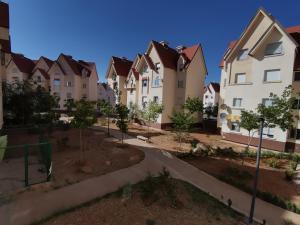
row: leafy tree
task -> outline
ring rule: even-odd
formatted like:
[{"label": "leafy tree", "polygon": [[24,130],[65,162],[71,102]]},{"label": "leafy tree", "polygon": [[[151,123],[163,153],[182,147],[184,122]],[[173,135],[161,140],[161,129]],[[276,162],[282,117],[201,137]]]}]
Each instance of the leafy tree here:
[{"label": "leafy tree", "polygon": [[80,100],[75,102],[75,107],[74,111],[70,112],[69,115],[73,117],[71,124],[74,128],[78,128],[79,129],[80,141],[80,149],[83,154],[84,150],[83,145],[83,139],[82,134],[84,130],[85,129],[90,126],[94,124],[96,121],[94,104],[90,102],[83,99]]},{"label": "leafy tree", "polygon": [[98,101],[97,103],[97,107],[104,116],[107,117],[107,135],[110,136],[110,119],[114,113],[115,111],[114,107],[109,103],[103,100],[104,101]]},{"label": "leafy tree", "polygon": [[123,145],[124,136],[124,132],[125,134],[128,130],[128,118],[129,110],[126,105],[121,104],[117,104],[116,107],[117,122],[116,124],[117,126],[120,130],[122,134],[122,143]]},{"label": "leafy tree", "polygon": [[170,116],[170,118],[174,126],[177,137],[178,137],[180,146],[178,147],[181,149],[182,140],[186,133],[190,131],[191,127],[195,120],[194,119],[190,112],[180,111],[179,112],[173,111],[172,116]]},{"label": "leafy tree", "polygon": [[[251,141],[251,130],[252,131],[259,128],[259,116],[255,113],[252,111],[243,111],[245,110],[241,111],[241,119],[240,126],[248,131],[248,142],[247,147],[248,149]],[[253,135],[254,135],[254,131],[252,134]]]},{"label": "leafy tree", "polygon": [[129,118],[132,122],[133,121],[140,118],[141,114],[141,112],[137,104],[132,104],[134,103],[130,102],[129,107],[130,112],[129,113]]},{"label": "leafy tree", "polygon": [[146,122],[148,133],[148,139],[150,142],[150,130],[149,132],[150,127],[150,123],[152,123],[156,122],[159,116],[163,111],[163,105],[162,105],[158,103],[153,101],[149,101],[145,109],[144,111],[143,109],[142,116],[143,120]]},{"label": "leafy tree", "polygon": [[202,100],[198,97],[192,97],[194,98],[188,97],[186,100],[186,101],[183,106],[183,108],[187,110],[192,114],[197,113],[195,112],[202,113],[203,111],[203,104]]}]

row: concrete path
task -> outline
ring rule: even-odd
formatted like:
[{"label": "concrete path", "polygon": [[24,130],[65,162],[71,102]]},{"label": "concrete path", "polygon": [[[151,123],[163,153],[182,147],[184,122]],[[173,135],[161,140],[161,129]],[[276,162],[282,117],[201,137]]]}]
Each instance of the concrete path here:
[{"label": "concrete path", "polygon": [[[227,204],[227,199],[231,199],[233,208],[238,211],[246,215],[249,211],[251,196],[235,188],[220,181],[215,178],[180,160],[168,153],[155,148],[149,144],[126,135],[125,142],[140,147],[145,153],[145,159],[137,165],[98,177],[90,179],[46,193],[41,194],[30,201],[20,199],[4,206],[0,207],[0,225],[22,225],[31,223],[39,220],[51,215],[56,212],[81,204],[114,191],[130,182],[133,184],[138,182],[145,178],[149,172],[154,175],[161,171],[164,166],[171,174],[175,178],[184,180],[192,184]],[[268,225],[283,225],[283,219],[291,221],[295,224],[300,224],[300,215],[295,214],[257,199],[255,217],[259,221],[266,220]],[[117,131],[111,131],[115,137],[120,138],[120,133]]]}]

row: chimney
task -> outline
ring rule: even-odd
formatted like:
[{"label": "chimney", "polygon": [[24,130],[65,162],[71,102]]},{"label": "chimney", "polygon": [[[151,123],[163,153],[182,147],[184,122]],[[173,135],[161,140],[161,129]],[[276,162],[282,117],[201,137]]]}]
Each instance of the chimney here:
[{"label": "chimney", "polygon": [[0,27],[9,28],[9,5],[6,3],[0,0]]},{"label": "chimney", "polygon": [[168,47],[169,43],[168,42],[163,40],[163,41],[158,42],[165,47]]},{"label": "chimney", "polygon": [[178,53],[182,53],[182,52],[186,47],[182,45],[180,45],[176,47],[176,49]]}]

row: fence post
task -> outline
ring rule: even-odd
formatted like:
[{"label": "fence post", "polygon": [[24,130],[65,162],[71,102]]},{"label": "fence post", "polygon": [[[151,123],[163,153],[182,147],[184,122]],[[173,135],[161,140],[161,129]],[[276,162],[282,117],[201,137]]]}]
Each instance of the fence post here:
[{"label": "fence post", "polygon": [[28,163],[29,164],[28,160],[29,154],[29,147],[28,145],[24,145],[24,163],[25,169],[24,167],[25,171],[25,187],[29,186],[28,177],[28,165],[29,167]]},{"label": "fence post", "polygon": [[47,182],[50,181],[52,174],[52,147],[50,143],[48,142],[46,146],[47,148],[47,157],[48,159],[47,162],[48,160],[47,165]]}]

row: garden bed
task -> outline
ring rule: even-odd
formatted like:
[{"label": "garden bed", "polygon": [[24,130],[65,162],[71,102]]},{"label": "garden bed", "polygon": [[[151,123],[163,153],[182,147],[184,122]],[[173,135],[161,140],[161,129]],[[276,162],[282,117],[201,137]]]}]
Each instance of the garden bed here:
[{"label": "garden bed", "polygon": [[236,213],[229,207],[222,204],[203,192],[191,185],[187,183],[169,178],[166,173],[156,178],[149,177],[144,181],[134,186],[126,185],[117,192],[109,195],[101,199],[95,200],[82,206],[62,212],[55,216],[47,219],[43,222],[36,224],[45,225],[78,225],[85,224],[118,225],[122,224],[127,225],[137,224],[154,225],[164,225],[168,224],[177,225],[207,225],[211,224],[218,225],[243,225],[244,217]]},{"label": "garden bed", "polygon": [[[64,131],[58,130],[51,133],[49,139],[53,146],[52,157],[52,161],[53,165],[51,185],[47,188],[57,188],[84,180],[93,177],[98,176],[118,170],[129,167],[140,162],[144,157],[144,153],[135,147],[128,145],[121,145],[118,140],[111,138],[107,138],[104,132],[89,130],[84,131],[84,140],[83,145],[85,150],[82,152],[79,146],[79,130],[73,129]],[[14,164],[16,162],[23,163],[23,159],[18,157],[22,154],[23,149],[18,149],[18,151],[8,153],[6,159],[0,163],[0,177],[9,177],[12,183],[14,179],[20,181],[19,186],[12,186],[15,188],[20,188],[24,187],[24,175],[23,166],[16,167]],[[38,142],[39,134],[17,133],[8,135],[8,141],[9,145],[30,144]],[[6,175],[1,176],[1,165],[6,166]],[[20,172],[16,172],[16,168],[20,168]],[[8,174],[10,170],[12,174]],[[11,169],[7,168],[9,165]],[[10,189],[6,187],[5,190]],[[28,175],[31,176],[32,172]]]}]

